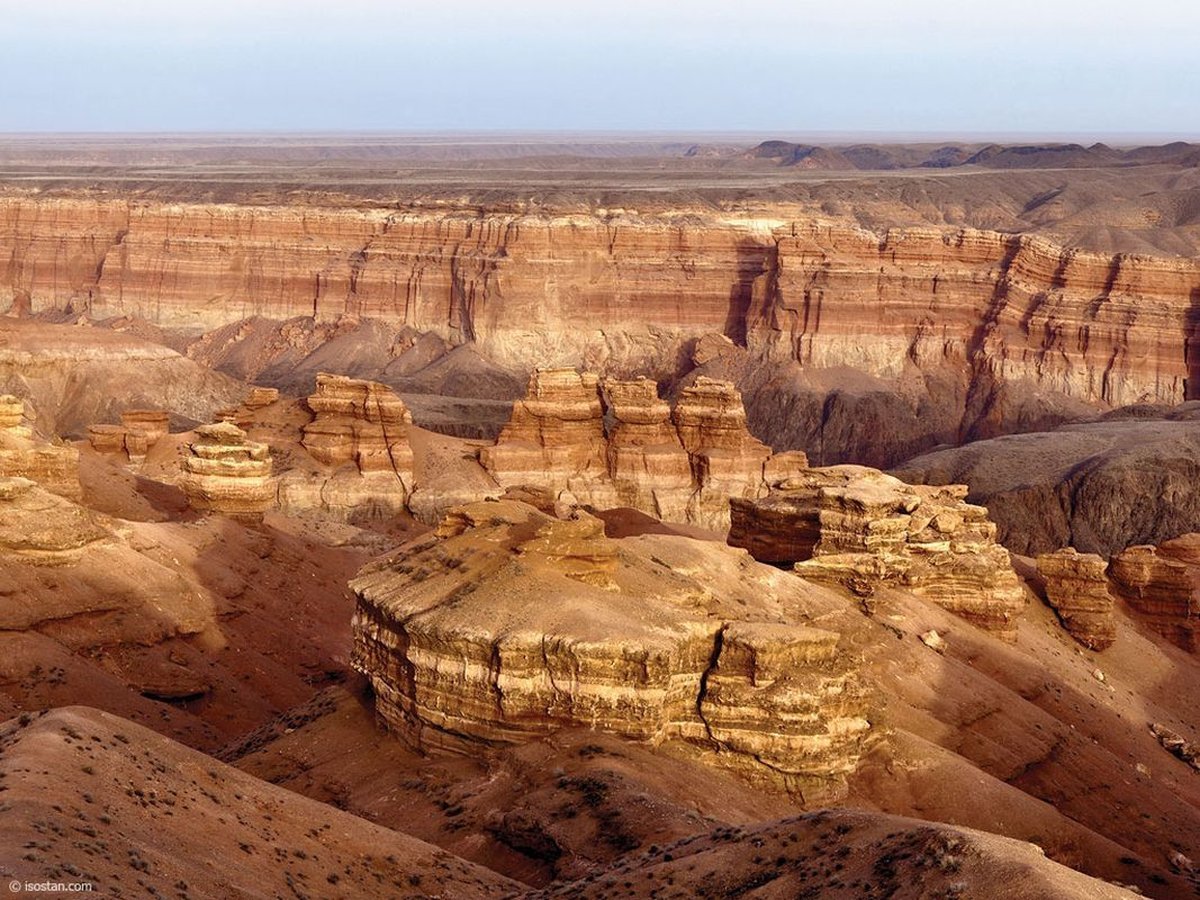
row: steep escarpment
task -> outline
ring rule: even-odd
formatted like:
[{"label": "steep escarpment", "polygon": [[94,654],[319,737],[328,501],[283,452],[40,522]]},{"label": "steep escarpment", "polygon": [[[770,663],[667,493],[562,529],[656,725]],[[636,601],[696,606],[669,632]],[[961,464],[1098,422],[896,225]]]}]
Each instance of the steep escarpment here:
[{"label": "steep escarpment", "polygon": [[[486,358],[507,368],[580,364],[608,373],[676,377],[694,340],[723,333],[747,353],[736,367],[755,431],[776,446],[805,448],[821,462],[856,461],[887,465],[942,441],[1029,429],[1090,408],[1144,401],[1178,402],[1188,395],[1200,267],[1190,259],[1076,252],[1039,237],[966,229],[906,228],[878,234],[847,223],[798,219],[793,207],[742,213],[612,211],[522,214],[448,206],[443,210],[181,204],[25,197],[0,200],[0,246],[13,258],[0,289],[8,307],[31,312],[70,309],[96,317],[129,316],[198,334],[253,318],[333,320],[349,316],[432,333],[451,345],[472,344]],[[228,356],[236,333],[220,341]]]}]

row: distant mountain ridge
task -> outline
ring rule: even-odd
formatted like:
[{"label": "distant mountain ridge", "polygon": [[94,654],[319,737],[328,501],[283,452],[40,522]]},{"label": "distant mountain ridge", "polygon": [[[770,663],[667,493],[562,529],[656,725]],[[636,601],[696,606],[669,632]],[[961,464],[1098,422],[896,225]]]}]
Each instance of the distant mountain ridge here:
[{"label": "distant mountain ridge", "polygon": [[972,165],[995,169],[1017,169],[1123,167],[1150,165],[1200,166],[1200,144],[1179,141],[1164,145],[1119,149],[1098,142],[1086,147],[1076,143],[1015,144],[946,144],[937,146],[908,144],[860,144],[830,147],[769,139],[748,150],[742,158],[769,160],[780,166],[832,171],[845,170],[881,171],[914,168],[946,168]]}]

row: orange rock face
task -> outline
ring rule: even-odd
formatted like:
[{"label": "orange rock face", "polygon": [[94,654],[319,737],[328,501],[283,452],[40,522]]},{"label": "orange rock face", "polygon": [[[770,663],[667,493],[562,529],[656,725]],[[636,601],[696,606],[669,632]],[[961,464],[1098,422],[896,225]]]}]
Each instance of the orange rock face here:
[{"label": "orange rock face", "polygon": [[24,401],[11,395],[1,395],[0,400],[0,477],[29,479],[38,483],[49,491],[72,500],[80,499],[82,492],[79,480],[78,452],[71,446],[46,442],[38,438],[25,421],[33,419],[32,409],[28,409]]},{"label": "orange rock face", "polygon": [[694,523],[720,530],[728,527],[728,497],[755,497],[762,493],[770,449],[749,434],[740,394],[731,384],[702,377],[682,392],[674,410],[657,396],[657,385],[649,380],[600,382],[598,376],[569,369],[539,369],[532,375],[528,396],[515,404],[512,417],[495,446],[480,450],[480,463],[502,487],[532,487],[548,492],[561,502],[589,504],[602,509],[628,505],[666,520]]},{"label": "orange rock face", "polygon": [[900,377],[906,368],[962,367],[1000,383],[1027,382],[1078,400],[1120,405],[1143,401],[1170,402],[1184,400],[1188,365],[1181,338],[1189,337],[1189,299],[1200,284],[1200,266],[1189,260],[1088,253],[1061,247],[1041,238],[972,230],[892,229],[882,238],[853,226],[824,223],[797,223],[776,233],[779,251],[775,288],[758,293],[747,334],[777,357],[792,358],[814,367],[848,366],[882,377]]},{"label": "orange rock face", "polygon": [[229,423],[200,426],[196,431],[196,440],[188,444],[188,453],[182,461],[184,475],[181,485],[192,507],[198,510],[219,513],[250,524],[261,522],[266,510],[275,503],[276,491],[269,450],[266,445],[248,440],[244,431]]},{"label": "orange rock face", "polygon": [[1157,547],[1145,545],[1131,547],[1112,557],[1109,572],[1118,589],[1128,602],[1152,628],[1176,644],[1194,653],[1200,646],[1200,534],[1189,534],[1165,542]]},{"label": "orange rock face", "polygon": [[307,402],[316,419],[304,428],[303,445],[321,463],[332,466],[353,462],[360,472],[390,471],[411,483],[412,455],[407,432],[413,418],[402,400],[387,386],[337,375],[321,374],[317,378],[317,389]]},{"label": "orange rock face", "polygon": [[1006,551],[995,542],[996,526],[988,520],[986,509],[965,503],[966,486],[929,487],[908,485],[877,470],[858,466],[812,468],[776,484],[769,496],[756,500],[732,498],[729,544],[747,549],[757,560],[775,563],[792,562],[801,577],[840,585],[867,598],[881,585],[901,586],[1006,640],[1016,640],[1016,619],[1024,608],[1024,596]]},{"label": "orange rock face", "polygon": [[869,730],[865,691],[839,633],[811,624],[816,615],[843,612],[839,598],[712,542],[653,534],[622,542],[605,537],[603,522],[586,515],[570,522],[552,518],[522,503],[505,500],[467,505],[451,512],[437,531],[366,567],[350,585],[359,598],[354,619],[354,666],[373,682],[377,714],[389,728],[429,745],[478,746],[478,742],[517,742],[565,727],[584,727],[656,744],[669,743],[711,765],[731,768],[749,779],[816,799],[843,795],[845,775],[854,770]]},{"label": "orange rock face", "polygon": [[[284,511],[296,513],[313,512],[342,521],[373,521],[388,518],[405,511],[414,488],[414,454],[409,442],[412,417],[404,402],[385,384],[322,373],[317,376],[316,391],[304,402],[314,418],[303,426],[301,442],[312,460],[285,473],[279,481],[279,502]],[[234,421],[252,421],[256,410],[275,402],[278,396],[253,392],[241,408],[228,413]]]},{"label": "orange rock face", "polygon": [[587,487],[587,481],[598,481],[607,475],[603,413],[596,374],[580,374],[572,369],[539,369],[531,377],[528,395],[515,403],[509,424],[503,429],[495,446],[481,451],[481,462],[502,486],[534,484],[559,492]]},{"label": "orange rock face", "polygon": [[[363,316],[434,332],[454,342],[476,341],[483,353],[503,363],[665,371],[688,341],[717,332],[777,360],[795,360],[810,368],[848,367],[887,379],[935,369],[962,386],[973,376],[994,402],[996,385],[1032,384],[1082,401],[1113,404],[1184,399],[1195,342],[1189,313],[1200,282],[1200,266],[1193,260],[1076,252],[1037,238],[966,229],[896,228],[881,236],[849,223],[808,220],[729,214],[542,214],[220,205],[20,197],[0,200],[0,242],[14,258],[0,282],[0,309],[86,308],[98,316],[134,315],[165,326],[207,330],[254,316],[271,318]],[[985,409],[981,395],[968,403],[983,432],[1006,413],[1004,401]]]},{"label": "orange rock face", "polygon": [[128,410],[121,413],[122,425],[90,425],[87,430],[89,443],[94,450],[103,453],[126,453],[131,462],[141,462],[150,448],[169,433],[169,414],[162,410]]},{"label": "orange rock face", "polygon": [[1095,554],[1080,554],[1071,548],[1037,556],[1037,571],[1045,579],[1047,600],[1059,615],[1064,627],[1077,641],[1090,649],[1101,651],[1112,645],[1116,638],[1116,629],[1113,617],[1113,601],[1105,574],[1106,564],[1103,558]]},{"label": "orange rock face", "polygon": [[658,397],[656,382],[645,378],[631,381],[606,380],[604,386],[605,404],[612,422],[607,438],[607,463],[620,505],[639,509],[666,520],[686,521],[693,490],[693,471],[689,455],[672,420],[672,412],[668,403]]}]

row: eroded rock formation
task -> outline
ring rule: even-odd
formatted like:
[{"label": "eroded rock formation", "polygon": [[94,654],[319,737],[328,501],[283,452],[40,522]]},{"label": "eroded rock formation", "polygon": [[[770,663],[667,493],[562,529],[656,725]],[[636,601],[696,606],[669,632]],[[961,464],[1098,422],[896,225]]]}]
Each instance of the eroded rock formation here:
[{"label": "eroded rock formation", "polygon": [[1080,554],[1071,547],[1053,553],[1038,555],[1036,562],[1038,574],[1044,579],[1047,600],[1057,613],[1064,627],[1077,641],[1090,649],[1101,651],[1112,645],[1116,638],[1116,628],[1113,616],[1113,598],[1108,587],[1105,560],[1096,554]]},{"label": "eroded rock formation", "polygon": [[502,486],[537,485],[558,492],[568,491],[578,495],[590,495],[607,475],[605,435],[598,376],[589,372],[581,374],[572,369],[537,369],[531,377],[527,396],[514,404],[512,416],[500,435],[496,445],[480,452],[481,463]]},{"label": "eroded rock formation", "polygon": [[670,405],[658,396],[657,385],[652,379],[625,380],[607,379],[604,385],[604,399],[612,422],[607,437],[607,469],[611,476],[619,504],[642,510],[665,520],[686,521],[693,490],[693,472],[688,453],[673,422]]},{"label": "eroded rock formation", "polygon": [[96,516],[88,510],[44,489],[33,481],[22,478],[0,477],[0,556],[41,565],[64,565],[76,562],[86,550],[111,537],[110,532],[99,523]]},{"label": "eroded rock formation", "polygon": [[803,470],[777,483],[769,495],[759,500],[732,499],[729,544],[747,549],[757,560],[774,563],[795,563],[794,571],[806,578],[839,584],[865,597],[887,584],[901,586],[1008,640],[1016,640],[1015,620],[1025,605],[1024,595],[1006,550],[995,542],[996,529],[984,508],[965,503],[966,486],[929,487],[909,485],[874,469],[857,466],[838,466]]},{"label": "eroded rock formation", "polygon": [[837,599],[721,545],[660,534],[616,541],[605,537],[602,522],[586,515],[564,522],[517,502],[504,500],[464,506],[449,515],[436,533],[363,570],[351,585],[359,599],[354,621],[354,665],[373,681],[378,714],[390,727],[421,741],[453,744],[466,739],[515,742],[558,728],[583,726],[655,743],[665,742],[752,777],[815,797],[839,793],[845,775],[854,769],[868,725],[851,654],[839,644],[839,634],[810,625],[813,617]]},{"label": "eroded rock formation", "polygon": [[47,442],[39,439],[27,422],[33,419],[32,411],[23,400],[11,395],[1,395],[0,400],[0,477],[30,479],[61,496],[76,500],[81,496],[78,468],[78,451],[67,445]]},{"label": "eroded rock formation", "polygon": [[1131,547],[1114,556],[1110,563],[1109,573],[1121,594],[1150,627],[1184,649],[1194,652],[1200,647],[1200,534],[1192,533],[1164,542],[1158,546],[1142,545]]},{"label": "eroded rock formation", "polygon": [[407,440],[407,430],[412,422],[411,415],[402,400],[387,385],[323,373],[317,376],[316,392],[306,400],[316,418],[304,428],[303,445],[314,458],[330,467],[352,462],[362,473],[381,471],[393,472],[402,482],[411,482],[412,452]]},{"label": "eroded rock formation", "polygon": [[249,440],[243,430],[229,423],[216,423],[196,428],[196,439],[187,445],[187,453],[182,460],[183,474],[181,485],[192,507],[201,511],[218,513],[252,524],[261,521],[265,513],[276,501],[276,488],[268,445]]},{"label": "eroded rock formation", "polygon": [[[617,374],[640,371],[669,376],[691,343],[721,333],[776,367],[757,383],[750,405],[755,427],[778,424],[777,443],[821,451],[823,462],[852,453],[886,465],[961,434],[976,437],[1059,417],[1058,406],[1185,400],[1195,291],[1200,287],[1200,266],[1192,259],[1077,251],[1035,236],[960,228],[918,227],[871,232],[849,221],[796,218],[796,207],[771,204],[749,212],[515,212],[443,207],[436,211],[142,202],[19,196],[0,199],[0,243],[14,260],[0,282],[0,309],[85,309],[96,317],[135,316],[169,328],[212,330],[256,317],[332,321],[348,315],[428,332],[454,344],[474,342],[485,356],[506,366],[587,365]],[[780,363],[797,363],[809,372],[851,370],[874,381],[860,391],[773,379]],[[863,456],[870,446],[885,447],[887,459]],[[888,434],[869,434],[877,422]]]},{"label": "eroded rock formation", "polygon": [[[478,454],[484,467],[502,487],[532,487],[549,491],[567,501],[603,508],[628,505],[666,520],[688,522],[722,530],[728,526],[728,497],[756,497],[765,490],[765,468],[772,451],[749,433],[740,394],[731,384],[702,377],[681,392],[674,410],[657,396],[657,385],[649,379],[601,381],[596,375],[568,369],[537,369],[531,379],[528,396],[515,404],[512,418],[494,447],[485,448]],[[786,456],[794,464],[803,456]]]},{"label": "eroded rock formation", "polygon": [[[316,391],[305,401],[314,418],[302,427],[302,447],[317,464],[316,469],[299,468],[286,474],[280,484],[280,504],[286,511],[316,510],[339,519],[350,520],[387,518],[405,510],[414,488],[414,456],[409,441],[412,416],[403,401],[387,386],[374,382],[321,373],[317,378]],[[275,399],[260,395],[256,402],[268,404]],[[244,409],[245,417],[251,417],[254,408]]]},{"label": "eroded rock formation", "polygon": [[125,453],[131,462],[140,462],[144,460],[148,450],[169,433],[169,414],[162,410],[142,410],[123,411],[121,415],[122,424],[118,426],[105,424],[89,425],[87,431],[89,443],[94,450],[103,453]]}]

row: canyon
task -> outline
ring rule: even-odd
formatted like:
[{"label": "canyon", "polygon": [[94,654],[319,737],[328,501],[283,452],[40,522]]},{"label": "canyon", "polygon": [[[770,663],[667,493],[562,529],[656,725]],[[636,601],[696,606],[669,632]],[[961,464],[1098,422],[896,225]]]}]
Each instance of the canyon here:
[{"label": "canyon", "polygon": [[1196,417],[1200,229],[1191,213],[1196,147],[678,143],[434,142],[421,150],[396,137],[65,139],[51,148],[31,135],[0,141],[0,573],[0,862],[19,880],[91,880],[102,892],[189,896],[738,897],[1188,897],[1197,891],[1200,827],[1195,698],[1200,690],[1200,517]]},{"label": "canyon", "polygon": [[[733,345],[697,368],[701,373],[733,378],[746,396],[752,430],[780,449],[803,449],[818,461],[888,465],[944,442],[1030,429],[1096,410],[1137,403],[1176,403],[1190,398],[1194,310],[1200,291],[1200,267],[1189,258],[1080,251],[1043,237],[966,228],[896,227],[879,232],[845,221],[807,217],[788,204],[722,212],[684,208],[659,213],[612,210],[516,213],[465,208],[427,211],[28,197],[0,196],[0,248],[10,260],[0,284],[0,306],[20,315],[74,314],[97,320],[135,320],[191,339],[232,326],[250,334],[258,320],[344,322],[351,331],[409,328],[457,347],[468,345],[499,370],[524,374],[537,365],[581,366],[606,374],[676,380],[689,373],[688,356],[702,337],[723,334]],[[497,384],[484,385],[482,399],[496,399]],[[199,360],[210,346],[194,343]]]}]

